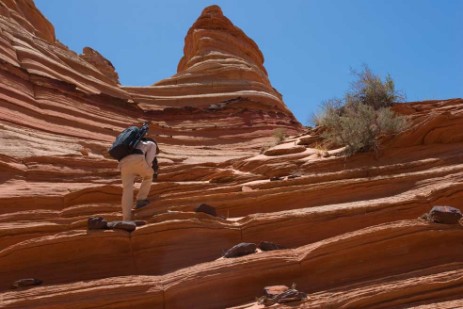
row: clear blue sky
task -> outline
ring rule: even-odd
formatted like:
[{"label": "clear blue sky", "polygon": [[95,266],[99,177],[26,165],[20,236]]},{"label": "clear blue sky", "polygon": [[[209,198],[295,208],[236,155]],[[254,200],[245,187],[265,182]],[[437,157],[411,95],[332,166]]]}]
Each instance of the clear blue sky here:
[{"label": "clear blue sky", "polygon": [[266,68],[273,86],[283,94],[284,101],[302,123],[306,124],[323,100],[342,96],[353,79],[350,68],[360,70],[363,64],[367,64],[373,72],[383,77],[389,72],[398,89],[404,91],[409,101],[463,97],[463,0],[215,0],[35,0],[36,5],[55,27],[57,39],[79,54],[86,45],[97,50],[114,64],[123,85],[146,86],[175,74],[178,62],[183,54],[184,39],[188,30],[206,6],[213,4],[219,5],[227,17],[257,43],[264,55]]}]

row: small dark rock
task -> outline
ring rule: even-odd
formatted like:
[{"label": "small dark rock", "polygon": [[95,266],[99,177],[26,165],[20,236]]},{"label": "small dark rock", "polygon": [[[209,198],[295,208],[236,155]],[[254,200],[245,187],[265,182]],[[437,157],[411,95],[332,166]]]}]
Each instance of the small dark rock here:
[{"label": "small dark rock", "polygon": [[284,285],[280,285],[276,286],[264,287],[265,295],[259,299],[259,303],[263,304],[266,306],[271,306],[277,303],[280,304],[301,301],[307,298],[307,294],[303,292],[298,291],[295,287],[289,288]]},{"label": "small dark rock", "polygon": [[12,288],[18,288],[35,286],[40,285],[44,282],[43,281],[38,279],[32,278],[25,278],[27,279],[22,279],[18,280],[13,283]]},{"label": "small dark rock", "polygon": [[208,214],[212,216],[216,217],[217,215],[216,209],[214,207],[204,203],[201,204],[195,208],[195,212],[200,212]]},{"label": "small dark rock", "polygon": [[292,179],[301,177],[301,175],[292,174],[287,176],[288,179]]},{"label": "small dark rock", "polygon": [[266,241],[263,241],[258,244],[258,248],[262,250],[263,251],[269,251],[282,249],[281,245]]},{"label": "small dark rock", "polygon": [[90,217],[89,219],[88,217],[87,226],[88,230],[92,230],[105,229],[107,228],[107,221],[101,217]]},{"label": "small dark rock", "polygon": [[271,181],[277,181],[285,179],[283,178],[285,177],[273,176],[275,177],[271,177],[270,180]]},{"label": "small dark rock", "polygon": [[460,210],[456,208],[448,206],[434,206],[429,213],[428,218],[430,222],[446,224],[458,224],[460,219],[462,218],[462,214]]},{"label": "small dark rock", "polygon": [[275,297],[274,300],[279,304],[292,302],[304,300],[307,296],[307,294],[303,292],[301,292],[295,289],[290,289]]},{"label": "small dark rock", "polygon": [[121,229],[130,232],[134,231],[136,228],[136,223],[132,221],[110,221],[112,222],[108,222],[107,225],[108,229]]},{"label": "small dark rock", "polygon": [[255,243],[241,243],[237,245],[236,245],[228,250],[224,255],[225,259],[226,258],[238,257],[251,254],[256,252],[257,247]]},{"label": "small dark rock", "polygon": [[142,220],[135,220],[133,221],[137,227],[146,225],[147,223],[146,221]]}]

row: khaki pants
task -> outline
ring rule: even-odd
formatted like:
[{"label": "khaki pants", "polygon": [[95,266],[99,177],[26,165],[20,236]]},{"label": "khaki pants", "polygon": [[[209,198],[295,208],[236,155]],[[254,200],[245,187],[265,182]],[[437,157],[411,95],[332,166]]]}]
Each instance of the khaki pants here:
[{"label": "khaki pants", "polygon": [[144,155],[138,154],[134,154],[126,157],[121,160],[119,166],[120,166],[123,189],[121,204],[122,205],[123,221],[131,220],[131,210],[133,203],[134,182],[137,176],[141,176],[143,179],[137,196],[137,200],[143,200],[147,198],[150,190],[153,174],[153,170],[147,163]]}]

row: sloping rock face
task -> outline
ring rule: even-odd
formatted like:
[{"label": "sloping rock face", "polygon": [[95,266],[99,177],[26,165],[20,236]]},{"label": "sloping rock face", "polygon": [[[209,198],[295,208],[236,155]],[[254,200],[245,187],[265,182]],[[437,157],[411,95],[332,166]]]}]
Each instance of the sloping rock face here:
[{"label": "sloping rock face", "polygon": [[259,108],[263,111],[271,111],[283,113],[287,117],[291,118],[291,114],[287,109],[282,100],[282,96],[272,87],[263,64],[264,58],[256,43],[246,36],[242,30],[233,25],[231,21],[225,17],[218,6],[212,6],[205,9],[194,25],[190,29],[185,39],[184,55],[178,66],[178,73],[172,77],[156,83],[157,88],[161,88],[165,91],[171,87],[172,93],[178,95],[176,89],[182,89],[186,91],[181,95],[194,95],[206,93],[211,97],[209,101],[202,98],[194,102],[195,106],[207,106],[218,109],[224,108],[228,105],[246,108]]},{"label": "sloping rock face", "polygon": [[[283,102],[281,94],[271,86],[264,64],[264,58],[256,43],[226,17],[218,6],[211,6],[206,8],[188,32],[185,40],[184,55],[178,65],[178,72],[173,76],[146,87],[122,87],[138,102],[140,107],[155,116],[161,110],[175,112],[173,119],[164,113],[159,122],[177,122],[183,119],[191,120],[194,113],[194,124],[183,121],[181,128],[175,127],[187,136],[194,136],[200,145],[239,143],[244,140],[254,139],[260,135],[271,136],[277,126],[290,134],[296,133],[302,128]],[[221,138],[217,141],[213,141],[213,136]],[[190,139],[187,143],[195,143]],[[194,130],[193,134],[189,131]]]},{"label": "sloping rock face", "polygon": [[114,67],[110,61],[103,57],[100,53],[93,49],[89,47],[84,47],[81,57],[89,63],[98,68],[100,72],[102,72],[105,76],[110,78],[112,82],[119,84],[119,77]]},{"label": "sloping rock face", "polygon": [[[410,128],[401,134],[384,140],[381,152],[359,154],[347,159],[336,155],[336,151],[320,148],[317,130],[302,131],[269,83],[262,65],[263,59],[255,44],[227,20],[216,6],[206,8],[187,35],[185,53],[176,75],[149,87],[120,87],[108,60],[90,49],[81,56],[71,52],[54,38],[52,27],[30,1],[4,1],[0,2],[0,142],[0,307],[5,308],[247,308],[263,308],[253,300],[263,295],[265,286],[296,284],[298,290],[308,294],[308,298],[292,306],[302,308],[462,308],[463,230],[460,224],[436,224],[418,218],[437,204],[463,209],[463,99],[396,104],[395,109],[410,119]],[[106,149],[121,129],[148,119],[161,146],[159,179],[150,190],[151,205],[134,212],[134,218],[148,222],[131,233],[121,230],[86,230],[88,216],[101,216],[110,221],[120,220],[121,183],[115,162],[106,156]],[[222,258],[225,251],[239,243],[259,243],[263,241],[277,243],[283,249],[256,253],[231,259]],[[41,279],[41,286],[11,289],[11,285],[19,279]],[[277,145],[271,132],[279,127],[293,135]],[[203,202],[216,208],[217,216],[193,212]],[[220,81],[222,91],[206,84],[215,80]],[[233,47],[233,42],[241,42],[241,48]],[[239,73],[246,62],[247,69]]]}]

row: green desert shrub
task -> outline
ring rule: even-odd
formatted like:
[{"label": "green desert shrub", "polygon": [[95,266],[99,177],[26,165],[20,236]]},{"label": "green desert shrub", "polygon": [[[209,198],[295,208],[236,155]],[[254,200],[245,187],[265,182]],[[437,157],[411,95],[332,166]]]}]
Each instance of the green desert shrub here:
[{"label": "green desert shrub", "polygon": [[341,146],[346,146],[346,154],[351,155],[357,152],[361,152],[378,149],[378,138],[384,134],[396,134],[406,128],[406,122],[405,118],[395,114],[390,108],[392,104],[403,100],[404,96],[399,93],[395,90],[394,82],[388,74],[385,81],[372,73],[369,68],[365,66],[363,71],[359,73],[355,73],[358,78],[351,86],[351,88],[345,95],[343,99],[332,99],[323,103],[321,113],[315,117],[315,123],[325,129],[322,135],[326,142]]}]

